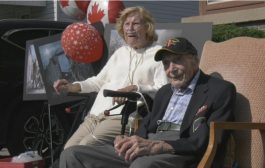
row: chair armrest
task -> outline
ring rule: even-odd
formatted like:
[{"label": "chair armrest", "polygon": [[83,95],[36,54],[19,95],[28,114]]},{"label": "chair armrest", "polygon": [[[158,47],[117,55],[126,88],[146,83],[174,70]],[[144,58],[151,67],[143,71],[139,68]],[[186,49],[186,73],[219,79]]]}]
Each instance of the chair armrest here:
[{"label": "chair armrest", "polygon": [[66,96],[71,96],[82,97],[86,98],[90,96],[92,96],[90,95],[94,93],[95,92],[89,93],[74,93],[70,92],[66,94],[68,95]]},{"label": "chair armrest", "polygon": [[265,130],[265,123],[259,123],[241,122],[211,122],[210,125],[210,132],[209,143],[206,151],[197,168],[210,168],[216,152],[217,146],[217,142],[216,140],[219,135],[221,130],[251,130],[256,129],[261,130]]},{"label": "chair armrest", "polygon": [[80,98],[68,107],[65,108],[65,110],[67,113],[71,113],[73,112],[72,109],[74,108],[79,110],[74,112],[81,112],[85,111],[88,112],[92,106],[94,102],[97,95],[97,92],[83,93],[73,93],[69,92],[68,94],[67,92],[67,96],[78,97]]}]

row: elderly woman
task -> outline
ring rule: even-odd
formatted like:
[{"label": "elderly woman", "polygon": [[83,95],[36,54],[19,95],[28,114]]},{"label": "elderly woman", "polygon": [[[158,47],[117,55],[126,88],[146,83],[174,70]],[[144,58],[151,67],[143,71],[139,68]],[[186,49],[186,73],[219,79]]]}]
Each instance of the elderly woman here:
[{"label": "elderly woman", "polygon": [[[125,40],[126,44],[115,51],[99,74],[95,76],[82,81],[71,83],[63,79],[56,81],[54,85],[56,92],[64,91],[85,93],[92,92],[98,92],[96,99],[89,113],[83,122],[65,145],[65,148],[75,145],[84,145],[94,143],[96,139],[101,142],[108,142],[113,143],[115,136],[120,134],[121,126],[121,116],[104,116],[103,112],[111,107],[116,103],[121,103],[125,99],[117,97],[113,98],[103,96],[103,90],[106,89],[129,92],[136,91],[146,94],[153,98],[158,89],[167,82],[167,78],[163,69],[163,64],[154,61],[154,55],[161,47],[154,42],[157,40],[157,34],[155,33],[154,20],[148,11],[141,7],[130,7],[122,11],[120,16],[117,21],[116,27],[120,36]],[[111,114],[120,113],[122,107],[113,110]]]}]

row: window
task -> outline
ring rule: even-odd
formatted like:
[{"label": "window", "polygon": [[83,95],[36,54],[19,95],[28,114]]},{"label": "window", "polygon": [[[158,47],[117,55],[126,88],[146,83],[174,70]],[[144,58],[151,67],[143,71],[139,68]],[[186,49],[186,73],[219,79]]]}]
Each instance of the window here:
[{"label": "window", "polygon": [[208,0],[206,1],[200,1],[200,15],[204,15],[211,14],[227,12],[232,11],[239,10],[248,9],[252,8],[265,7],[265,2],[263,1],[246,1],[228,0]]},{"label": "window", "polygon": [[11,5],[26,6],[30,6],[45,7],[46,5],[46,1],[39,1],[41,0],[36,1],[30,0],[32,1],[1,1],[0,4],[5,5]]},{"label": "window", "polygon": [[18,29],[13,29],[8,31],[3,34],[1,38],[5,41],[13,45],[19,47],[17,48],[25,49],[25,41],[32,39],[34,39],[47,36],[52,35],[59,33],[60,33],[64,30],[62,29],[43,28],[22,28]]}]

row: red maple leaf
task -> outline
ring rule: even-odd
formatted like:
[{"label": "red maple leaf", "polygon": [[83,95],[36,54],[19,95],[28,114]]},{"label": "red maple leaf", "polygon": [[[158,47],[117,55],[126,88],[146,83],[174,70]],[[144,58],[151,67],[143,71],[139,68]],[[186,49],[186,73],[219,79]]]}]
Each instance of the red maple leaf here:
[{"label": "red maple leaf", "polygon": [[100,9],[98,9],[98,7],[99,5],[95,3],[92,7],[92,9],[91,13],[88,14],[88,17],[87,17],[91,24],[92,23],[93,23],[101,21],[102,17],[103,18],[105,14],[104,15],[104,10]]},{"label": "red maple leaf", "polygon": [[69,6],[69,1],[67,0],[60,0],[61,5],[63,8],[67,6]]}]

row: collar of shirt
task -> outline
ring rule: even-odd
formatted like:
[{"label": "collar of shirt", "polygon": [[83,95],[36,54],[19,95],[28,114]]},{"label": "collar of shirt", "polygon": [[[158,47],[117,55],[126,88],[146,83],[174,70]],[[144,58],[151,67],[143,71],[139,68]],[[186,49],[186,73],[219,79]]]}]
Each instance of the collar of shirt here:
[{"label": "collar of shirt", "polygon": [[135,53],[139,53],[137,54],[141,53],[144,53],[145,52],[151,47],[155,45],[155,43],[154,43],[147,45],[144,47],[136,49],[131,47],[127,44],[123,45],[127,48],[128,51]]},{"label": "collar of shirt", "polygon": [[198,79],[200,75],[200,69],[195,75],[190,83],[187,88],[183,90],[179,89],[176,89],[176,88],[172,86],[173,94],[181,95],[188,94],[192,94],[194,90],[197,83]]}]

